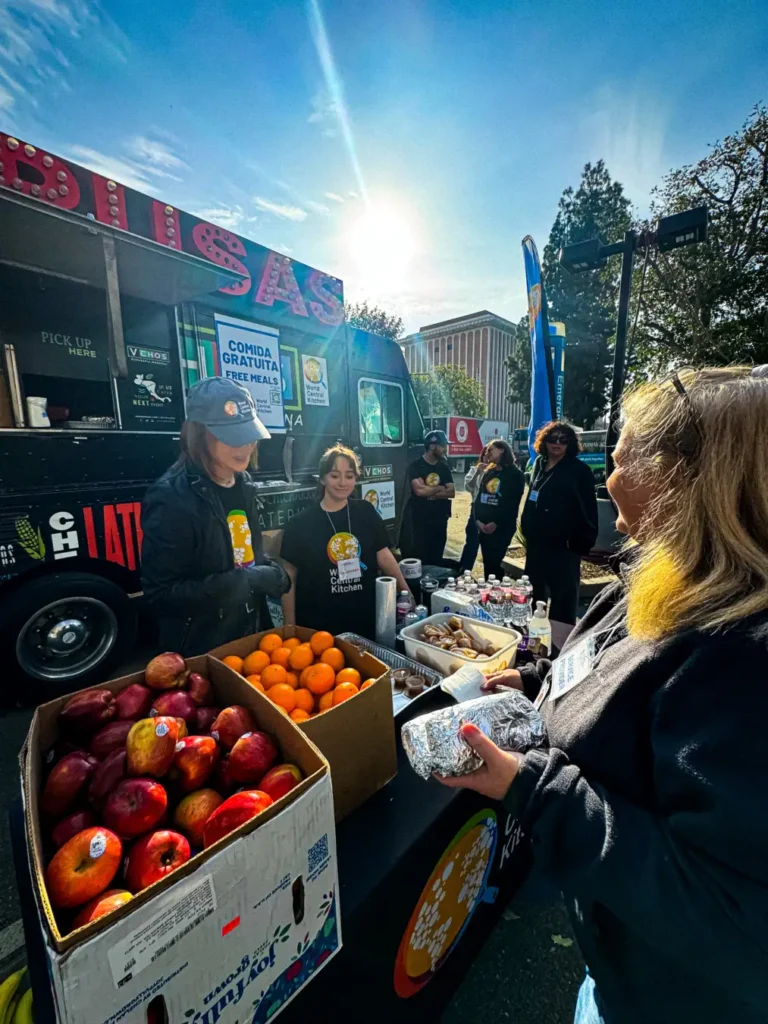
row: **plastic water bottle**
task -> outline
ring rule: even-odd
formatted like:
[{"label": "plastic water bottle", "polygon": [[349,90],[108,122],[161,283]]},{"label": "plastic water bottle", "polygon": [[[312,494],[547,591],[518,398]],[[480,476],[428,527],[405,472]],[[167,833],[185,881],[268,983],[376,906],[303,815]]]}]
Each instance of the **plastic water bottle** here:
[{"label": "plastic water bottle", "polygon": [[396,617],[398,626],[404,625],[404,621],[406,616],[411,610],[412,605],[409,591],[404,590],[399,593],[396,603]]},{"label": "plastic water bottle", "polygon": [[530,639],[534,645],[535,653],[544,653],[541,648],[546,648],[546,654],[550,653],[552,648],[552,642],[551,625],[546,612],[545,602],[537,600],[536,609],[531,619],[528,631]]},{"label": "plastic water bottle", "polygon": [[420,604],[415,607],[414,612],[417,616],[417,621],[420,621],[428,617],[429,613],[428,608],[424,604]]},{"label": "plastic water bottle", "polygon": [[409,626],[414,624],[420,621],[420,617],[415,609],[412,611],[410,610],[405,614],[403,622],[403,627]]},{"label": "plastic water bottle", "polygon": [[520,577],[519,585],[525,589],[526,597],[527,620],[530,621],[533,613],[532,599],[533,591],[533,587],[527,574]]},{"label": "plastic water bottle", "polygon": [[528,595],[524,586],[518,584],[510,587],[510,620],[512,627],[516,629],[523,634],[528,632],[530,616]]}]

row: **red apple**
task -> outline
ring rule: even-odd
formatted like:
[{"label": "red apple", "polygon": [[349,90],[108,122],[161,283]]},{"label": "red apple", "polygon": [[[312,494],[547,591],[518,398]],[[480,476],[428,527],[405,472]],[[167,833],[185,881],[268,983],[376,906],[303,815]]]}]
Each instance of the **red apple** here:
[{"label": "red apple", "polygon": [[129,721],[112,721],[98,731],[91,740],[90,751],[97,759],[102,760],[115,749],[123,749],[133,723]]},{"label": "red apple", "polygon": [[71,814],[59,822],[57,826],[53,829],[51,836],[53,842],[57,849],[62,846],[75,835],[87,828],[94,826],[96,822],[93,814],[88,810],[80,810]]},{"label": "red apple", "polygon": [[212,736],[189,736],[177,742],[172,771],[173,779],[178,782],[183,792],[189,792],[201,788],[213,772],[219,759],[220,751],[218,744]]},{"label": "red apple", "polygon": [[136,893],[161,879],[188,861],[191,855],[190,847],[186,838],[178,833],[170,830],[159,830],[140,837],[133,846],[128,855],[125,876],[127,887]]},{"label": "red apple", "polygon": [[55,745],[49,750],[45,757],[45,764],[47,768],[51,768],[67,754],[83,750],[83,747],[66,739],[59,739]]},{"label": "red apple", "polygon": [[126,768],[127,754],[125,748],[113,750],[98,766],[94,772],[90,786],[88,796],[91,803],[98,807],[107,796],[126,775]]},{"label": "red apple", "polygon": [[109,913],[128,902],[133,898],[131,893],[122,889],[112,889],[104,892],[91,901],[78,913],[73,922],[73,928],[79,928]]},{"label": "red apple", "polygon": [[193,847],[202,847],[204,840],[203,831],[205,823],[213,812],[221,805],[224,799],[219,793],[212,789],[200,789],[185,796],[179,803],[174,813],[173,821],[175,826],[188,836]]},{"label": "red apple", "polygon": [[259,783],[259,789],[272,797],[273,801],[276,801],[289,792],[303,779],[302,771],[297,766],[290,764],[282,764],[274,767],[263,776]]},{"label": "red apple", "polygon": [[194,733],[198,735],[205,735],[209,734],[213,724],[221,711],[218,707],[198,707],[194,729]]},{"label": "red apple", "polygon": [[234,705],[222,710],[212,725],[211,734],[217,740],[227,749],[231,749],[235,743],[244,733],[253,731],[255,727],[251,714],[245,707]]},{"label": "red apple", "polygon": [[229,776],[235,783],[256,784],[267,771],[278,759],[278,749],[271,737],[266,733],[258,731],[244,733],[234,744],[229,754]]},{"label": "red apple", "polygon": [[114,697],[111,692],[105,689],[98,689],[81,692],[75,695],[67,702],[59,713],[59,724],[68,731],[80,735],[88,735],[114,718],[116,713],[116,707]]},{"label": "red apple", "polygon": [[168,802],[166,791],[161,784],[149,778],[128,778],[119,783],[107,797],[103,810],[103,819],[106,826],[124,839],[134,838],[153,828],[159,823],[166,811]]},{"label": "red apple", "polygon": [[93,899],[108,888],[120,867],[122,855],[122,843],[115,834],[103,827],[99,826],[85,829],[66,842],[54,855],[46,872],[46,884],[49,896],[54,907],[63,909],[79,907]]},{"label": "red apple", "polygon": [[191,672],[187,681],[187,691],[197,707],[207,706],[209,702],[214,696],[213,686],[207,678],[196,672]]},{"label": "red apple", "polygon": [[204,847],[208,848],[224,836],[233,831],[265,810],[273,801],[270,796],[258,790],[245,790],[232,795],[220,805],[210,816],[204,825]]},{"label": "red apple", "polygon": [[145,670],[145,681],[148,687],[154,690],[171,690],[181,688],[185,683],[187,674],[186,663],[180,654],[167,652],[157,656],[150,661]]},{"label": "red apple", "polygon": [[64,756],[54,767],[46,780],[41,797],[40,806],[43,813],[53,817],[61,817],[69,811],[83,793],[98,763],[94,757],[83,751],[76,751]]},{"label": "red apple", "polygon": [[143,719],[133,724],[126,741],[127,763],[127,774],[131,776],[143,776],[148,775],[159,778],[166,774],[172,763],[180,731],[179,720],[173,717],[159,716],[155,718]]},{"label": "red apple", "polygon": [[116,719],[121,720],[136,721],[147,716],[155,693],[147,687],[139,683],[135,683],[128,686],[115,697],[116,711]]},{"label": "red apple", "polygon": [[197,708],[192,698],[187,692],[178,690],[163,693],[154,700],[149,716],[154,717],[158,715],[180,718],[184,721],[188,728],[194,728],[197,712]]}]

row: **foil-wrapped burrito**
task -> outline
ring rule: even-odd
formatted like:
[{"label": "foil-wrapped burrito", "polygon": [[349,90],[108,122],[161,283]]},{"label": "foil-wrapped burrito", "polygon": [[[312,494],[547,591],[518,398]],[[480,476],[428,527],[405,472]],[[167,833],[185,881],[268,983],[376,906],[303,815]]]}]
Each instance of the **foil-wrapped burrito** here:
[{"label": "foil-wrapped burrito", "polygon": [[531,702],[518,690],[511,690],[471,700],[432,712],[411,720],[402,727],[401,734],[404,747],[415,772],[426,780],[434,773],[446,776],[462,776],[480,768],[483,762],[462,737],[459,730],[463,723],[473,723],[502,750],[521,752],[547,745],[546,729],[542,718]]}]

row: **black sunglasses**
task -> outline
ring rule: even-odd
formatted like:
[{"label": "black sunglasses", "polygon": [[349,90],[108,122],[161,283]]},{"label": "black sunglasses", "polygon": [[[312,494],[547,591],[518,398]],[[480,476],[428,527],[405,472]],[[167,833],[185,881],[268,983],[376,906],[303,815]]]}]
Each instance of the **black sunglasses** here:
[{"label": "black sunglasses", "polygon": [[570,438],[566,435],[551,435],[546,438],[546,443],[551,444],[567,444]]}]

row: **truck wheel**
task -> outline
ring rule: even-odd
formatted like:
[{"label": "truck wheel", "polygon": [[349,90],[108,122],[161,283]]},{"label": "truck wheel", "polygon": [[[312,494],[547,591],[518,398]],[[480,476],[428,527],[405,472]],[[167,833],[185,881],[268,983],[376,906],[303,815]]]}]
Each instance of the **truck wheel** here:
[{"label": "truck wheel", "polygon": [[14,594],[8,621],[8,634],[19,671],[32,679],[49,694],[65,693],[109,678],[109,672],[125,657],[133,642],[136,630],[136,612],[126,594],[114,584],[98,576],[86,573],[46,575],[28,583]]}]

